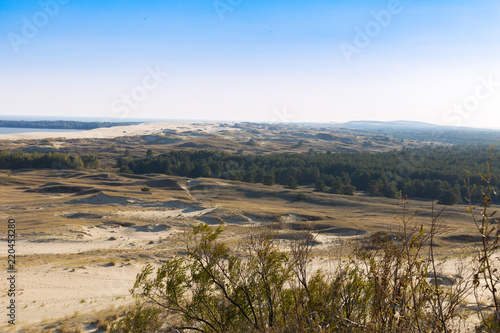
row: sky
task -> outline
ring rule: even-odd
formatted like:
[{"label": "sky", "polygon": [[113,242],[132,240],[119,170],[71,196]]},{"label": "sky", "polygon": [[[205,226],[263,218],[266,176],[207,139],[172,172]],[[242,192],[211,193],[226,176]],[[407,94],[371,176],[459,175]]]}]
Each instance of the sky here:
[{"label": "sky", "polygon": [[453,1],[403,0],[300,1],[296,0],[174,0],[148,1],[118,0],[100,1],[68,0],[14,1],[0,0],[0,115],[74,117],[79,116],[127,119],[147,118],[273,122],[344,122],[354,120],[413,120],[445,125],[500,128],[500,44],[497,37],[500,32],[500,2],[496,0]]}]

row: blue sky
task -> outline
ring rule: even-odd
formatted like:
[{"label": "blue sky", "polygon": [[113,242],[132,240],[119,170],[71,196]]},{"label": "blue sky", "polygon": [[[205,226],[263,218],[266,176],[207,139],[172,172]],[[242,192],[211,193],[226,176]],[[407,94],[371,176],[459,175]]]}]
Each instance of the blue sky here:
[{"label": "blue sky", "polygon": [[495,38],[500,31],[500,3],[494,0],[458,1],[271,1],[251,0],[150,1],[146,2],[125,0],[107,1],[44,0],[38,1],[0,1],[0,91],[0,115],[85,116],[97,117],[191,119],[257,121],[303,121],[342,122],[352,120],[415,120],[449,125],[500,127],[500,46]]}]

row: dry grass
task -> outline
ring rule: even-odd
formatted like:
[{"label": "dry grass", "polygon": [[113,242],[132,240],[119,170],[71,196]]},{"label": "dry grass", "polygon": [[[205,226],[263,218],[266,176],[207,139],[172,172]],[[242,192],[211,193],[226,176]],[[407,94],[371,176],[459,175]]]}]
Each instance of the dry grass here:
[{"label": "dry grass", "polygon": [[[0,182],[4,184],[0,189],[0,208],[4,217],[13,218],[23,222],[18,224],[17,231],[28,239],[48,242],[71,239],[76,241],[85,239],[85,232],[81,226],[98,226],[105,222],[146,224],[148,219],[132,221],[122,212],[153,209],[160,209],[163,202],[171,200],[179,200],[189,205],[193,203],[186,190],[156,187],[152,195],[142,195],[139,188],[146,183],[159,182],[168,179],[185,186],[185,178],[150,175],[141,179],[136,179],[100,172],[95,173],[74,171],[25,171],[10,173],[0,171]],[[316,223],[326,224],[340,228],[354,228],[369,232],[390,231],[399,228],[393,212],[399,207],[399,200],[368,197],[363,195],[345,196],[314,192],[312,188],[305,187],[295,190],[288,190],[278,185],[270,187],[259,184],[249,184],[226,180],[198,179],[196,185],[188,187],[193,198],[206,207],[217,206],[217,211],[206,216],[232,223],[230,215],[239,216],[258,223],[270,222],[278,222],[286,216],[295,215],[304,220],[299,222],[310,226]],[[41,188],[48,183],[57,183],[67,186],[86,186],[100,189],[109,196],[117,196],[146,203],[148,207],[142,208],[136,205],[95,205],[76,202],[94,196],[91,194],[81,196],[71,193],[47,193],[25,192],[27,188]],[[467,235],[473,234],[472,223],[464,206],[458,205],[447,208],[446,212],[448,228],[443,229],[444,235],[439,241],[442,246],[468,246]],[[426,227],[431,219],[432,207],[430,201],[411,201],[411,209],[418,210],[421,223]],[[176,228],[183,226],[188,227],[194,220],[180,216],[163,220]],[[307,200],[299,202],[292,200],[299,191],[307,195]],[[240,228],[243,233],[246,227],[239,227],[236,223],[230,227],[236,233]],[[0,225],[0,232],[5,233],[6,225]],[[49,256],[50,260],[63,260]],[[112,182],[102,179],[113,178]],[[32,261],[28,257],[26,262]]]},{"label": "dry grass", "polygon": [[69,316],[53,321],[45,321],[37,324],[25,325],[20,328],[17,332],[30,333],[50,332],[59,333],[81,333],[89,331],[100,332],[107,332],[108,329],[111,323],[122,316],[130,310],[130,306],[122,306],[118,308],[112,307],[103,311],[84,314],[75,313],[73,316]]},{"label": "dry grass", "polygon": [[[21,256],[18,262],[18,269],[33,272],[33,279],[43,279],[44,275],[59,274],[67,279],[91,277],[96,271],[115,274],[112,278],[119,279],[124,270],[133,266],[137,271],[127,270],[132,280],[141,266],[147,263],[157,264],[176,255],[182,255],[185,248],[184,231],[190,230],[190,225],[202,221],[224,221],[228,224],[222,240],[236,247],[252,225],[271,227],[280,235],[280,246],[285,247],[302,229],[309,229],[321,236],[315,249],[316,263],[321,264],[336,257],[339,252],[331,249],[348,240],[338,230],[359,230],[367,233],[396,231],[400,226],[394,218],[394,211],[400,207],[398,199],[374,198],[363,195],[345,196],[314,192],[311,187],[302,187],[296,190],[285,189],[278,185],[270,187],[259,184],[249,184],[226,180],[204,179],[191,180],[180,177],[157,175],[127,176],[103,170],[93,172],[52,170],[36,171],[23,170],[10,172],[0,170],[0,217],[18,220],[17,231],[20,236],[19,247],[27,251],[28,247],[75,246],[75,250],[63,253],[35,252]],[[467,243],[468,236],[476,232],[464,205],[458,205],[447,208],[445,226],[437,240],[440,257],[465,258],[476,251],[476,243]],[[75,299],[63,301],[56,306],[70,314],[76,311],[99,311],[113,304],[125,304],[132,282],[120,293],[106,295],[107,288],[115,282],[102,279],[102,295],[86,295],[84,290]],[[92,324],[103,328],[116,313],[104,315],[79,315],[42,326],[35,324],[27,330],[72,332]],[[132,204],[99,205],[77,201],[96,195],[72,193],[48,193],[39,190],[52,183],[68,187],[90,187],[108,195],[134,200]],[[432,212],[431,201],[410,201],[410,210],[419,210],[417,222],[429,230]],[[27,303],[27,308],[21,311],[42,315],[54,310],[54,304],[39,297],[36,303]],[[164,205],[168,202],[182,203],[188,207],[216,208],[203,216],[183,216],[182,209]],[[164,223],[176,233],[148,233],[125,227],[131,223],[137,226]],[[101,241],[90,235],[89,226],[93,230],[110,232]],[[24,297],[38,297],[39,289],[23,290]],[[299,191],[307,195],[308,200],[297,202],[293,199]],[[140,193],[143,186],[150,186],[152,194]],[[6,224],[0,224],[0,233],[6,235]],[[175,210],[176,214],[161,217],[161,213]],[[130,142],[117,143],[118,151]],[[150,212],[139,218],[130,218],[142,212]],[[267,149],[265,144],[255,149]],[[12,142],[11,145],[30,144]],[[350,242],[359,241],[355,236]],[[38,191],[26,192],[27,188]]]}]

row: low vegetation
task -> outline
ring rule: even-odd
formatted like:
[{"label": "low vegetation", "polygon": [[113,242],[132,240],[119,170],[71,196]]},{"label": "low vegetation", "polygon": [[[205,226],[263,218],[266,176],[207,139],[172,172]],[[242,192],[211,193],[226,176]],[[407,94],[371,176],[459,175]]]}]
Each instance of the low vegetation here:
[{"label": "low vegetation", "polygon": [[411,229],[408,220],[401,219],[402,228],[396,237],[373,237],[371,241],[358,247],[352,262],[340,265],[333,271],[318,270],[311,273],[307,266],[314,237],[302,237],[294,242],[288,252],[278,248],[270,232],[260,231],[253,233],[237,251],[218,240],[223,226],[214,230],[205,224],[195,226],[187,247],[187,255],[168,260],[155,271],[151,265],[146,266],[138,276],[132,292],[144,301],[124,318],[114,323],[110,332],[158,332],[168,329],[204,332],[347,332],[459,332],[463,324],[459,319],[463,312],[460,306],[471,284],[464,280],[451,287],[441,285],[432,280],[431,276],[437,276],[424,253],[424,244],[430,240],[430,233]]},{"label": "low vegetation", "polygon": [[[498,224],[491,205],[499,200],[496,193],[499,164],[483,146],[455,147],[432,147],[377,153],[377,149],[388,151],[409,144],[386,137],[353,137],[350,144],[346,138],[312,132],[299,143],[297,137],[272,141],[257,133],[251,145],[248,133],[227,133],[223,147],[212,137],[195,137],[194,141],[172,143],[167,135],[72,141],[20,141],[3,143],[0,159],[7,169],[31,168],[38,170],[2,171],[0,177],[7,195],[3,197],[4,213],[21,221],[19,231],[35,244],[70,240],[76,244],[92,244],[104,231],[106,249],[79,249],[63,256],[58,253],[26,255],[22,261],[24,267],[61,270],[61,276],[72,278],[92,276],[91,271],[122,274],[124,270],[129,274],[120,291],[96,300],[96,290],[63,300],[66,313],[78,306],[89,310],[123,303],[139,265],[152,264],[143,270],[133,290],[140,303],[120,319],[93,317],[92,323],[78,318],[65,329],[77,329],[80,322],[84,330],[111,328],[112,332],[196,331],[215,332],[448,332],[481,331],[494,332],[499,330],[498,271]],[[415,219],[405,211],[393,221],[394,206],[405,196],[435,200],[412,200],[422,220]],[[436,199],[443,204],[463,203],[446,209],[451,227],[441,234],[439,212],[433,212]],[[476,252],[475,265],[454,271],[443,256],[469,258]],[[38,314],[53,306],[54,300],[42,297],[23,311]],[[340,258],[329,246],[337,236],[353,239]],[[150,234],[160,221],[175,233],[152,239]],[[194,226],[185,245],[180,236],[190,223],[209,223]],[[369,153],[348,153],[370,139]],[[146,237],[132,240],[115,231],[122,228],[134,235]],[[31,285],[23,295],[38,295]],[[101,279],[115,286],[121,281],[105,278]],[[249,224],[259,224],[263,229],[250,229]],[[447,273],[440,272],[439,266],[445,264]],[[469,171],[469,180],[464,182],[465,170]],[[43,328],[57,331],[57,325]],[[228,222],[225,226],[214,226],[222,221]],[[212,148],[220,152],[199,150]],[[473,218],[467,216],[467,205]]]},{"label": "low vegetation", "polygon": [[[414,215],[407,212],[405,198],[402,213],[396,216],[400,228],[392,234],[375,233],[357,245],[347,261],[339,262],[335,269],[311,271],[308,264],[314,243],[313,235],[305,230],[306,237],[299,237],[286,249],[279,247],[270,230],[255,230],[237,249],[220,240],[223,224],[214,229],[203,223],[194,226],[186,242],[186,255],[169,259],[155,270],[152,265],[145,266],[137,277],[132,293],[142,301],[132,312],[112,325],[111,332],[155,332],[172,329],[188,332],[365,332],[461,332],[474,330],[463,318],[475,311],[481,322],[474,328],[475,332],[497,332],[500,326],[500,305],[497,288],[500,280],[497,269],[498,259],[495,255],[500,237],[496,212],[490,213],[491,196],[495,191],[492,165],[496,159],[491,148],[486,173],[480,175],[480,181],[474,186],[467,180],[469,211],[482,240],[473,268],[457,267],[453,283],[443,283],[435,254],[435,240],[440,228],[441,215],[445,208],[432,214],[429,231],[413,222]],[[481,210],[472,205],[472,197],[477,191],[482,198]],[[466,297],[472,290],[476,296],[477,305],[467,303]]]}]

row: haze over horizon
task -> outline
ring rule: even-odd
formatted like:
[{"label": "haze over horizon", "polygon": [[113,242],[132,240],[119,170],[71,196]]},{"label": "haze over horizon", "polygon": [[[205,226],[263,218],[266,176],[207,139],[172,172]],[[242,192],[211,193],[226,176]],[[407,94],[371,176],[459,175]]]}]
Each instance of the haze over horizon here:
[{"label": "haze over horizon", "polygon": [[176,118],[172,119],[164,118],[135,118],[113,117],[94,117],[58,115],[54,116],[38,115],[22,115],[18,116],[12,115],[0,115],[0,120],[11,121],[66,121],[89,122],[117,122],[130,123],[181,122],[191,122],[196,123],[201,122],[205,122],[209,123],[214,122],[256,123],[269,124],[289,124],[334,125],[343,125],[354,126],[354,128],[363,127],[371,127],[383,124],[390,126],[397,126],[402,129],[406,127],[428,129],[437,126],[443,128],[449,127],[469,129],[500,130],[500,127],[486,126],[450,125],[445,125],[426,122],[402,120],[404,119],[385,121],[381,121],[368,119],[356,120],[349,120],[342,122],[338,122],[332,121],[328,122],[300,121],[282,121],[276,118],[265,121],[256,121],[221,119],[186,119]]},{"label": "haze over horizon", "polygon": [[453,126],[500,128],[500,47],[492,38],[500,29],[500,3],[493,1],[372,1],[317,1],[310,3],[295,0],[271,2],[236,0],[198,1],[150,1],[146,3],[131,0],[93,1],[48,0],[0,2],[0,59],[2,63],[0,115],[122,118],[211,119],[234,121],[282,122],[344,122],[354,120],[406,120]]}]

